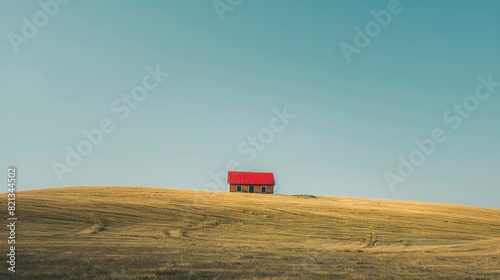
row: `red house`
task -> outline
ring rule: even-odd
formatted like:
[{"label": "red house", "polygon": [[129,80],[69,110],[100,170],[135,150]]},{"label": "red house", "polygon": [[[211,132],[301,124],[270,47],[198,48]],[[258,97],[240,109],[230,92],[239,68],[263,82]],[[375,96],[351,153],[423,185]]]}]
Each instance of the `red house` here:
[{"label": "red house", "polygon": [[231,192],[259,193],[272,194],[274,193],[274,189],[275,183],[274,176],[272,172],[248,172],[228,171],[228,178],[227,182],[228,186],[228,191]]}]

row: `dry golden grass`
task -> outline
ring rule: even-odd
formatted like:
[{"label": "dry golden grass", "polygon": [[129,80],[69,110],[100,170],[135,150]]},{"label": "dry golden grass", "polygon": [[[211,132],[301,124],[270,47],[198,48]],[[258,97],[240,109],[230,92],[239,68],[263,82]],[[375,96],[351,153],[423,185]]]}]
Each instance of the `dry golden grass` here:
[{"label": "dry golden grass", "polygon": [[[500,210],[450,205],[367,199],[226,193],[212,193],[161,188],[113,187],[72,187],[18,192],[17,197],[17,279],[455,279],[500,279]],[[9,279],[4,257],[0,279]],[[6,209],[6,194],[0,196],[0,209]]]}]

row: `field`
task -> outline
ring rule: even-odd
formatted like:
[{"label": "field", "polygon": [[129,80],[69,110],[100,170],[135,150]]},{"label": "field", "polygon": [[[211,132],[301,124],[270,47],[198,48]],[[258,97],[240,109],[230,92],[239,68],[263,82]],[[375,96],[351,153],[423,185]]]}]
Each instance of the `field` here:
[{"label": "field", "polygon": [[[137,187],[71,187],[18,192],[16,199],[17,230],[16,241],[16,279],[475,279],[500,279],[500,210],[465,206],[354,198],[228,193],[214,193],[163,188]],[[0,279],[14,279],[6,267],[7,253],[6,230],[2,230],[3,243]],[[0,209],[6,209],[7,194],[1,194]],[[6,211],[2,210],[5,225]]]}]

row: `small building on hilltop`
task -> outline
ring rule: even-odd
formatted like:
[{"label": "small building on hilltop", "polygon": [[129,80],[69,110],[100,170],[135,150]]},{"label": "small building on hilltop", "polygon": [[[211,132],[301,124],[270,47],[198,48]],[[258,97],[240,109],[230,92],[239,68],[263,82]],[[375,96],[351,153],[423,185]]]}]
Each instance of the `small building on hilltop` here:
[{"label": "small building on hilltop", "polygon": [[228,171],[228,178],[227,183],[229,192],[259,193],[270,194],[274,193],[275,181],[273,172],[250,172]]}]

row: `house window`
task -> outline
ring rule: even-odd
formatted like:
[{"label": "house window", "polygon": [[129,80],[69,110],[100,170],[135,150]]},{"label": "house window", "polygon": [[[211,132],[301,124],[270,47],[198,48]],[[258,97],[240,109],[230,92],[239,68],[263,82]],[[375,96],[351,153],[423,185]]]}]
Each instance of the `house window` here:
[{"label": "house window", "polygon": [[236,190],[237,192],[241,192],[242,190],[242,186],[240,185],[238,185]]},{"label": "house window", "polygon": [[264,187],[261,187],[261,193],[266,193],[266,187],[262,186]]},{"label": "house window", "polygon": [[254,193],[254,186],[249,186],[249,193]]}]

